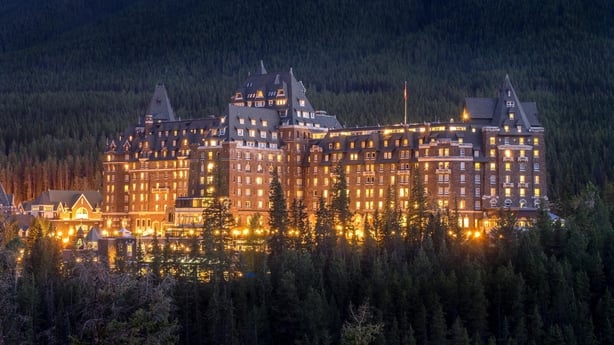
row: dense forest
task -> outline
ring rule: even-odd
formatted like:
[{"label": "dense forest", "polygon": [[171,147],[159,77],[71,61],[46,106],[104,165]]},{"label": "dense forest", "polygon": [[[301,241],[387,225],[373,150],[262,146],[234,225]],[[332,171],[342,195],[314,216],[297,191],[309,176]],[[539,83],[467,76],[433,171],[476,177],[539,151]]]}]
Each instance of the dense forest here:
[{"label": "dense forest", "polygon": [[[392,201],[363,229],[353,229],[343,177],[337,179],[331,204],[321,201],[315,224],[305,223],[304,208],[296,200],[288,209],[279,180],[274,176],[270,191],[268,253],[250,249],[240,252],[223,251],[223,243],[214,239],[212,229],[224,229],[227,212],[217,200],[205,208],[204,216],[221,222],[205,221],[197,239],[204,242],[204,251],[191,244],[188,251],[173,251],[168,239],[152,239],[151,261],[144,260],[145,253],[138,249],[136,260],[122,261],[112,270],[85,250],[62,257],[59,241],[48,233],[53,230],[47,221],[37,218],[26,239],[17,238],[15,226],[5,219],[0,228],[0,343],[5,344],[354,344],[420,345],[519,344],[573,345],[614,343],[614,232],[608,210],[595,187],[588,187],[574,198],[574,216],[554,223],[543,208],[531,228],[518,230],[513,213],[502,212],[498,223],[490,233],[462,231],[453,212],[427,216],[417,210],[410,214],[408,225],[403,225]],[[342,235],[338,231],[364,231],[364,241]],[[200,280],[196,265],[211,273],[206,283]]]},{"label": "dense forest", "polygon": [[426,1],[269,1],[257,4],[247,1],[96,0],[85,3],[73,0],[9,0],[0,2],[0,160],[0,180],[18,201],[31,199],[48,188],[100,188],[100,155],[107,138],[114,136],[143,113],[156,83],[165,82],[177,115],[187,119],[222,113],[235,87],[263,60],[269,71],[293,69],[304,82],[313,105],[334,114],[347,126],[395,123],[403,119],[402,84],[408,80],[410,121],[446,121],[460,115],[464,97],[491,97],[508,73],[522,100],[537,102],[546,131],[551,199],[556,200],[562,214],[572,211],[569,203],[589,182],[606,191],[614,174],[611,154],[614,133],[609,108],[614,102],[614,4],[608,0],[559,2],[446,0]]}]

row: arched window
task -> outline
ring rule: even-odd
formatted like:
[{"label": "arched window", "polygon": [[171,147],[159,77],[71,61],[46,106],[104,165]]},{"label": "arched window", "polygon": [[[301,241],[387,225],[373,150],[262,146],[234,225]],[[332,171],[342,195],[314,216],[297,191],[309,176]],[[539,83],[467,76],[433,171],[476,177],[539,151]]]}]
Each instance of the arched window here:
[{"label": "arched window", "polygon": [[88,219],[88,210],[83,207],[81,207],[77,209],[75,215],[75,219]]},{"label": "arched window", "polygon": [[526,208],[527,205],[527,201],[525,199],[521,199],[519,202],[520,208]]},{"label": "arched window", "polygon": [[504,202],[505,208],[509,208],[512,204],[512,200],[510,199],[506,199]]}]

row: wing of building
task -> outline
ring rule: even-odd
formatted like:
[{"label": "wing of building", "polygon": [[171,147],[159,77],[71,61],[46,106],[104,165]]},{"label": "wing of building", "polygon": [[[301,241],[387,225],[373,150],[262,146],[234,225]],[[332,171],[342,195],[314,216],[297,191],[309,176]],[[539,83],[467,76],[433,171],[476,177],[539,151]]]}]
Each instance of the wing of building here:
[{"label": "wing of building", "polygon": [[157,86],[147,111],[137,124],[108,142],[103,162],[104,225],[108,230],[126,228],[137,234],[146,234],[202,224],[202,212],[207,196],[215,195],[226,200],[238,228],[246,228],[250,217],[257,213],[267,216],[271,172],[277,169],[288,201],[302,199],[313,217],[320,197],[330,201],[334,167],[339,163],[346,169],[352,210],[358,215],[357,222],[362,222],[383,206],[391,191],[402,208],[410,207],[412,180],[419,175],[432,210],[458,209],[462,226],[469,228],[488,228],[492,212],[505,208],[528,214],[535,211],[541,201],[547,199],[544,130],[538,120],[536,103],[521,102],[507,75],[494,98],[467,98],[458,121],[355,128],[342,128],[336,117],[315,109],[308,99],[306,89],[292,72],[268,73],[261,63],[259,73],[252,74],[232,94],[227,108],[223,115],[187,120],[176,119],[164,85]]}]

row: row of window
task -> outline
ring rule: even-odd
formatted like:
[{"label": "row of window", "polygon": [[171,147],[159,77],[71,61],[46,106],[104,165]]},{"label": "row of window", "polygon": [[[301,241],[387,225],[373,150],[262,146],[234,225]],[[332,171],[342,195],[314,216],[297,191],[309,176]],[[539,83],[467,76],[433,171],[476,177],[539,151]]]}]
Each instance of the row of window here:
[{"label": "row of window", "polygon": [[258,142],[252,141],[240,141],[236,143],[238,147],[247,147],[252,148],[256,147],[262,149],[277,149],[279,144],[275,143]]},{"label": "row of window", "polygon": [[[266,139],[267,137],[267,131],[265,130],[248,129],[247,132],[249,137],[254,137],[254,138],[258,135],[259,138]],[[241,128],[237,128],[237,136],[243,137],[245,133],[245,129]],[[277,132],[271,132],[271,139],[275,140],[279,137],[278,136]]]},{"label": "row of window", "polygon": [[[531,140],[534,146],[540,145],[539,144],[539,137],[528,138],[522,137],[515,138],[515,137],[509,138],[511,137],[503,137],[503,143],[507,145],[511,144],[516,144],[516,142],[520,145],[531,144]],[[496,145],[497,143],[497,137],[493,136],[489,138],[489,144],[492,145]],[[501,141],[501,137],[499,137],[499,144]],[[506,131],[509,131],[509,127],[508,130]]]}]

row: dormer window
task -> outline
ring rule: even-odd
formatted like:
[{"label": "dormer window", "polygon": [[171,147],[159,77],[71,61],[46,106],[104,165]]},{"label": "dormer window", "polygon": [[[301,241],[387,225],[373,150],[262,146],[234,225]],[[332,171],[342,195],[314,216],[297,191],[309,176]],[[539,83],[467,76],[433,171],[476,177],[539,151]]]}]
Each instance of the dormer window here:
[{"label": "dormer window", "polygon": [[508,115],[510,120],[514,120],[515,114],[512,112],[511,111]]},{"label": "dormer window", "polygon": [[283,89],[278,89],[277,92],[277,96],[285,96],[285,93]]},{"label": "dormer window", "polygon": [[235,96],[235,99],[242,99],[243,97],[242,93],[241,92],[237,92]]},{"label": "dormer window", "polygon": [[245,120],[244,118],[239,118],[239,124],[244,124]]},{"label": "dormer window", "polygon": [[507,96],[510,97],[511,97],[511,90],[509,89],[507,89]]},{"label": "dormer window", "polygon": [[261,90],[257,90],[256,94],[256,98],[261,98],[265,97],[263,95],[263,91]]},{"label": "dormer window", "polygon": [[506,101],[506,107],[509,108],[513,107],[515,106],[515,102],[513,100],[510,100]]},{"label": "dormer window", "polygon": [[305,105],[305,99],[300,99],[298,100],[299,106],[300,106],[304,107]]}]

